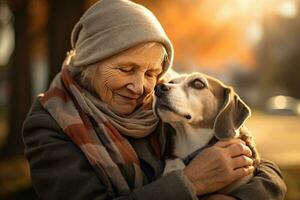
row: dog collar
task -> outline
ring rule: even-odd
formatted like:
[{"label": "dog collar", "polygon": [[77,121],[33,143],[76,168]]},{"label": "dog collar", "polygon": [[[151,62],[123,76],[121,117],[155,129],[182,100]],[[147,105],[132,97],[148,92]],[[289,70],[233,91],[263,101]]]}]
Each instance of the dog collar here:
[{"label": "dog collar", "polygon": [[200,148],[193,152],[183,159],[182,160],[186,166],[187,165],[192,161],[190,160],[192,160],[200,153],[205,149],[214,145],[218,140],[214,137],[213,137],[206,146]]},{"label": "dog collar", "polygon": [[190,154],[185,158],[183,160],[184,164],[187,165],[192,161],[190,160],[192,160],[200,153],[205,149],[213,145],[211,144],[209,144],[203,147],[198,149]]}]

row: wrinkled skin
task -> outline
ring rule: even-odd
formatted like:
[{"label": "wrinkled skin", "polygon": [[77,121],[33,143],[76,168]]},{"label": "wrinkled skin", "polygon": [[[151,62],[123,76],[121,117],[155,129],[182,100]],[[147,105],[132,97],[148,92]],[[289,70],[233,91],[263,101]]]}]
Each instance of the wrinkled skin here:
[{"label": "wrinkled skin", "polygon": [[138,50],[141,46],[126,51],[99,63],[96,73],[92,76],[92,85],[98,95],[102,101],[111,106],[111,109],[120,114],[127,115],[133,112],[137,106],[141,105],[146,96],[150,94],[154,89],[158,76],[162,71],[162,65],[164,56],[161,44],[156,44],[149,48]]},{"label": "wrinkled skin", "polygon": [[234,181],[250,174],[254,171],[253,162],[249,157],[251,154],[251,150],[245,144],[242,140],[238,139],[230,139],[232,140],[218,142],[213,146],[206,149],[202,152],[184,169],[184,173],[189,179],[193,185],[196,191],[197,195],[201,195],[209,193],[214,192],[226,186]]}]

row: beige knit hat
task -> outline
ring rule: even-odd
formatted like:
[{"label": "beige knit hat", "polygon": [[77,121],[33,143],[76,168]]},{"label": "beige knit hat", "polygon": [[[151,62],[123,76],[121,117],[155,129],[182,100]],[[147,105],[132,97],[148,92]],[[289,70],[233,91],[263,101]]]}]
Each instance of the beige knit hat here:
[{"label": "beige knit hat", "polygon": [[156,17],[145,7],[128,0],[100,0],[88,9],[83,15],[73,29],[71,37],[71,43],[73,50],[72,66],[86,66],[100,61],[123,51],[141,43],[148,42],[158,42],[164,45],[168,55],[168,58],[165,62],[163,67],[165,72],[172,64],[173,58],[173,48],[170,41]]}]

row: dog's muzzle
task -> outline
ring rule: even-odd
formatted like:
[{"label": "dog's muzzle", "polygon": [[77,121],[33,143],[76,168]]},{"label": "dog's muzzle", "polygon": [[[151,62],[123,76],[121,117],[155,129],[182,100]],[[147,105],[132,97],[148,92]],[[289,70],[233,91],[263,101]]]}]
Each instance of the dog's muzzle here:
[{"label": "dog's muzzle", "polygon": [[168,92],[169,90],[170,92],[170,87],[164,84],[160,83],[161,84],[157,84],[154,89],[155,90],[155,94],[157,97],[161,97],[167,94]]},{"label": "dog's muzzle", "polygon": [[156,109],[165,110],[174,111],[167,97],[170,90],[170,87],[164,84],[160,83],[161,84],[157,84],[154,89],[155,91],[155,96],[157,97],[155,103],[155,107]]},{"label": "dog's muzzle", "polygon": [[182,116],[189,120],[192,118],[191,115],[187,114],[184,114],[180,112],[171,104],[169,99],[168,98],[168,94],[169,94],[171,89],[170,86],[169,86],[165,84],[157,84],[154,89],[155,90],[155,94],[157,98],[156,97],[155,106],[155,111],[160,110],[165,110],[170,111],[177,114]]}]

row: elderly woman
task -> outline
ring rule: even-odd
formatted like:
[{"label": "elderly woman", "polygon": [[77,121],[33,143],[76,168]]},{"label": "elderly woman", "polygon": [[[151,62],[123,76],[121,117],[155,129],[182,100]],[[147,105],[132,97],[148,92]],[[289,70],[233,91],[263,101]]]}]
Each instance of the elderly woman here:
[{"label": "elderly woman", "polygon": [[87,10],[73,29],[71,40],[73,50],[68,54],[60,72],[53,81],[48,91],[38,97],[34,103],[24,124],[23,134],[25,146],[25,152],[30,164],[32,183],[40,199],[179,199],[195,199],[199,198],[220,199],[283,199],[286,188],[281,178],[278,168],[273,163],[263,162],[252,181],[228,195],[218,195],[213,192],[252,172],[253,168],[247,160],[242,158],[251,154],[249,149],[241,140],[233,140],[218,143],[202,152],[182,171],[176,171],[161,177],[163,170],[164,137],[168,132],[152,112],[152,95],[155,84],[160,81],[172,63],[173,57],[173,48],[161,25],[149,10],[135,3],[125,0],[101,0]]}]

